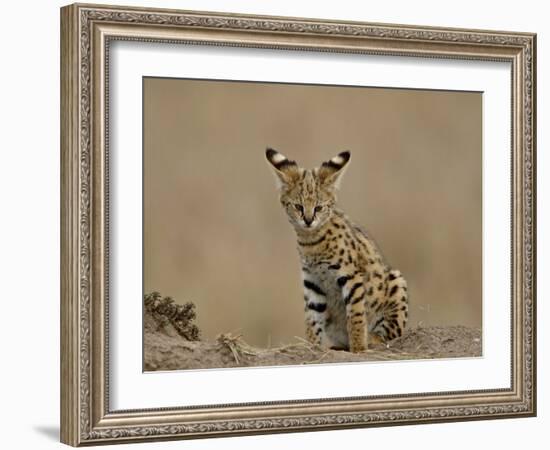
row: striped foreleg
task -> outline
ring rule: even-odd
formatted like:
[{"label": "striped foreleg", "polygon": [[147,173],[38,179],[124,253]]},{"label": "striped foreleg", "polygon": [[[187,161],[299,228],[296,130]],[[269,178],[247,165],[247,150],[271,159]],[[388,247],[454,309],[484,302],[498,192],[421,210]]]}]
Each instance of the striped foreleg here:
[{"label": "striped foreleg", "polygon": [[346,310],[346,319],[350,352],[357,353],[366,351],[367,347],[367,319],[365,301],[365,297],[364,274],[358,271],[354,273],[347,275],[342,274],[337,280],[342,292],[342,301],[344,302]]},{"label": "striped foreleg", "polygon": [[306,330],[306,337],[309,342],[318,345],[326,345],[325,326],[327,310],[327,303],[326,294],[316,281],[308,277],[304,273],[304,294],[305,308]]}]

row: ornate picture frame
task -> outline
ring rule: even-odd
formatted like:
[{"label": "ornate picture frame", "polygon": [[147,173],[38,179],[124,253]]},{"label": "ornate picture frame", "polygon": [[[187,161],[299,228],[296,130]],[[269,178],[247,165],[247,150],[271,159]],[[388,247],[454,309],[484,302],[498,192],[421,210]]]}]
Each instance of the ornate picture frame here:
[{"label": "ornate picture frame", "polygon": [[[534,416],[536,412],[536,213],[536,34],[525,33],[424,27],[215,13],[75,4],[61,8],[61,441],[73,446],[158,440],[320,430],[359,427]],[[343,398],[247,402],[215,405],[148,408],[133,410],[113,410],[110,406],[109,368],[109,182],[109,69],[110,46],[114,41],[128,41],[232,47],[413,57],[471,61],[509,62],[511,69],[511,148],[502,157],[511,156],[511,325],[510,386],[506,388]]]}]

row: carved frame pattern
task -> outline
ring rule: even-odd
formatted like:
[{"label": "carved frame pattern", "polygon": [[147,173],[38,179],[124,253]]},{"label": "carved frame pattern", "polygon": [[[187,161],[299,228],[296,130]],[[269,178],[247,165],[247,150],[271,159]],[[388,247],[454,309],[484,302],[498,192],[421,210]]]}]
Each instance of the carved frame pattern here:
[{"label": "carved frame pattern", "polygon": [[[75,446],[143,440],[295,431],[393,424],[531,416],[536,413],[535,246],[536,217],[535,206],[535,72],[536,36],[532,34],[357,23],[340,23],[331,21],[87,5],[70,5],[61,10],[62,24],[62,217],[62,399],[61,426],[62,441]],[[194,409],[111,412],[108,407],[108,334],[105,329],[108,312],[105,288],[108,283],[108,272],[105,267],[108,244],[106,237],[108,198],[105,192],[107,159],[108,117],[101,100],[108,95],[105,80],[109,43],[114,39],[286,49],[429,57],[511,61],[513,75],[512,96],[513,220],[513,296],[512,389],[494,391],[396,396],[384,400],[364,398],[263,403],[236,406],[244,410],[224,415],[224,405],[209,407],[214,416],[210,419],[201,419]],[[342,401],[365,400],[355,412],[342,409]],[[284,405],[293,406],[293,413],[284,413]],[[296,414],[296,405],[304,408]]]}]

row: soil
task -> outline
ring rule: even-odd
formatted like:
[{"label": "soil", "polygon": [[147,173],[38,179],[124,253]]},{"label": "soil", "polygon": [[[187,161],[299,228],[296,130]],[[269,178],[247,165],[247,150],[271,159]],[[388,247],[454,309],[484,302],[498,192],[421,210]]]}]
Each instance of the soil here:
[{"label": "soil", "polygon": [[405,360],[465,357],[480,357],[482,348],[481,329],[461,326],[437,327],[420,327],[407,330],[403,336],[388,343],[375,346],[363,353],[357,354],[344,351],[327,350],[311,344],[301,338],[295,337],[295,342],[284,346],[271,348],[259,348],[251,346],[240,335],[220,334],[215,341],[200,340],[200,330],[194,325],[195,313],[193,304],[177,305],[169,297],[163,298],[157,293],[146,295],[144,305],[144,367],[146,371],[261,366],[296,365],[322,363],[337,363],[367,361]]}]

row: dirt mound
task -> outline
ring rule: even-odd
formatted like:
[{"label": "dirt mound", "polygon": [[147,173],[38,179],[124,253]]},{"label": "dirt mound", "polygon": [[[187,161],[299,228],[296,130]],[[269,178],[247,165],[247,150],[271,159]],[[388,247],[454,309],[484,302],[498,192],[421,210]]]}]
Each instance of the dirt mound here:
[{"label": "dirt mound", "polygon": [[368,361],[422,359],[461,357],[480,357],[482,348],[480,329],[460,326],[442,327],[420,327],[406,331],[403,336],[392,341],[388,344],[375,346],[364,353],[356,354],[343,351],[326,350],[297,337],[294,343],[276,348],[258,348],[248,345],[242,337],[229,334],[220,334],[215,341],[199,341],[200,334],[199,329],[194,325],[195,313],[193,304],[178,305],[169,297],[164,298],[158,293],[145,295],[144,322],[144,366],[146,371],[235,367],[292,365]]}]

